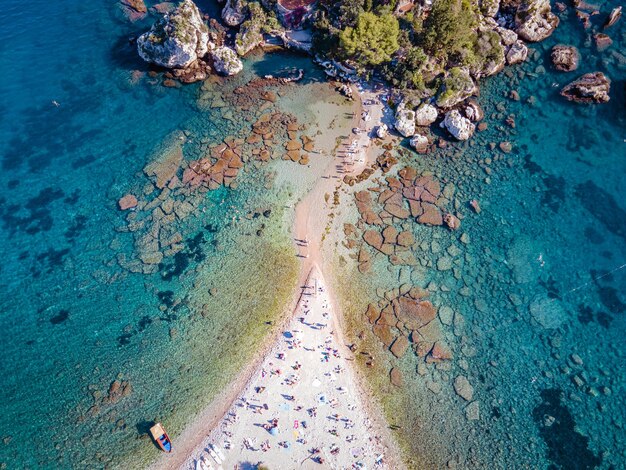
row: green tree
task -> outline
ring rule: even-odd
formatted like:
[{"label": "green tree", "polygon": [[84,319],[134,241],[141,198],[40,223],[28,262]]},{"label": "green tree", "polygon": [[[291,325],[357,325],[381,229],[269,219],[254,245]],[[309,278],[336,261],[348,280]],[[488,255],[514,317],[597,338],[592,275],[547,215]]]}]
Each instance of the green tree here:
[{"label": "green tree", "polygon": [[392,14],[384,14],[379,16],[370,12],[365,12],[359,15],[356,27],[346,27],[339,35],[341,51],[346,58],[355,59],[360,66],[377,65],[390,61],[392,54],[396,52],[399,46],[398,42],[399,28],[398,20]]},{"label": "green tree", "polygon": [[426,52],[436,57],[443,58],[458,64],[467,64],[472,62],[477,40],[478,13],[470,0],[437,0],[434,4],[431,12],[424,24],[422,35],[422,44]]}]

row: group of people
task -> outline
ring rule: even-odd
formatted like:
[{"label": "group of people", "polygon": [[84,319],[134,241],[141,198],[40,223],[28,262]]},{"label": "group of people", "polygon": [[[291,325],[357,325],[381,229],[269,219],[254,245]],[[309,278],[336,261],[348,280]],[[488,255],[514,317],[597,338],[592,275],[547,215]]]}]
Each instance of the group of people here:
[{"label": "group of people", "polygon": [[[342,468],[359,468],[365,455],[373,458],[371,453],[377,443],[362,431],[355,432],[355,424],[358,420],[356,397],[343,377],[345,369],[344,359],[335,342],[334,331],[327,333],[319,332],[328,328],[332,318],[328,300],[317,296],[324,293],[324,288],[316,285],[308,289],[298,307],[298,315],[304,327],[291,329],[282,336],[281,342],[260,369],[259,374],[247,393],[242,396],[222,422],[221,429],[225,447],[236,451],[268,453],[275,448],[274,452],[286,453],[286,458],[292,455],[294,465],[302,460],[299,455],[318,462],[337,461],[342,462]],[[309,440],[322,450],[311,455]],[[307,366],[318,361],[319,365],[307,370]],[[253,430],[263,428],[265,436]],[[260,421],[256,415],[267,416]],[[285,469],[292,464],[285,461]]]}]

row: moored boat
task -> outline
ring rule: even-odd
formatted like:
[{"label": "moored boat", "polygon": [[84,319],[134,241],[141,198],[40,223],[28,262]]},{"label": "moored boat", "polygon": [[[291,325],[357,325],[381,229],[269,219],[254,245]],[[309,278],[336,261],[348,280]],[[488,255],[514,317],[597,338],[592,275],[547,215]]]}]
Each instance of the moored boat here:
[{"label": "moored boat", "polygon": [[172,450],[172,444],[170,439],[160,422],[156,424],[150,428],[150,432],[154,440],[159,447],[165,452],[170,453]]}]

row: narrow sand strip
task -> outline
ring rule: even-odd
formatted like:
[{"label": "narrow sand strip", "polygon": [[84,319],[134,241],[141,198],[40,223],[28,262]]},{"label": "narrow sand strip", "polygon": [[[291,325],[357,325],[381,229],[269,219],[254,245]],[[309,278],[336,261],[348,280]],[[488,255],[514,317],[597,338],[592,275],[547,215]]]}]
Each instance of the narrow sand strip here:
[{"label": "narrow sand strip", "polygon": [[198,449],[189,458],[181,468],[187,469],[204,468],[245,469],[262,462],[271,469],[314,468],[350,469],[355,468],[387,468],[385,456],[387,451],[368,415],[349,361],[352,353],[339,342],[331,299],[319,270],[314,266],[305,285],[293,318],[272,350],[226,415]]}]

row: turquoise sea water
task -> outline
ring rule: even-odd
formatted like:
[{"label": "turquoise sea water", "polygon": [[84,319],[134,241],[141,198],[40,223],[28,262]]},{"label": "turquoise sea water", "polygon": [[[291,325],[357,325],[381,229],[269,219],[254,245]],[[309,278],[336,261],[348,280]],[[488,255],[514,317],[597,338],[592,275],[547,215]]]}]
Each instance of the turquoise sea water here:
[{"label": "turquoise sea water", "polygon": [[[0,241],[4,258],[0,270],[3,360],[0,369],[0,463],[9,468],[95,467],[118,466],[131,454],[135,465],[155,458],[157,452],[142,435],[148,422],[162,419],[174,435],[233,371],[225,366],[234,351],[258,339],[236,336],[253,329],[261,337],[287,297],[276,289],[294,274],[285,205],[292,204],[298,188],[265,189],[266,171],[244,173],[240,189],[213,191],[179,227],[187,248],[153,275],[132,274],[118,266],[118,253],[133,253],[133,235],[115,230],[126,225],[116,203],[120,196],[149,182],[141,171],[175,130],[189,131],[184,156],[195,159],[209,145],[238,132],[243,122],[223,119],[222,110],[198,109],[199,85],[166,90],[145,76],[133,84],[132,70],[143,68],[127,38],[147,28],[149,22],[129,24],[111,2],[36,2],[4,5],[0,66],[4,79],[0,91]],[[418,285],[448,286],[446,290],[433,288],[433,302],[452,307],[465,318],[463,330],[446,332],[480,402],[481,420],[467,423],[463,402],[448,389],[435,395],[415,373],[415,360],[407,356],[403,363],[406,378],[412,377],[420,458],[436,469],[453,460],[462,468],[624,468],[624,345],[626,264],[626,162],[625,65],[618,63],[626,45],[624,20],[609,31],[615,44],[598,54],[571,12],[552,38],[536,47],[538,57],[484,84],[481,97],[490,127],[470,143],[407,161],[456,185],[459,202],[479,199],[483,210],[477,217],[464,207],[463,229],[472,241],[464,247],[456,234],[416,226],[416,236],[430,244],[415,255],[435,263],[449,246],[460,248],[458,274],[418,268],[408,275]],[[579,45],[583,58],[580,72],[602,70],[614,81],[609,105],[583,106],[564,103],[553,83],[563,84],[579,75],[551,73],[547,52],[556,41]],[[309,67],[306,58],[281,56],[247,64],[251,74],[267,74],[286,63]],[[103,403],[114,380],[129,384],[128,395]],[[513,153],[495,160],[489,142],[512,141]],[[454,371],[436,370],[428,379],[444,381],[462,371],[456,362]],[[511,87],[519,91],[521,102],[506,98]],[[503,123],[508,114],[515,114],[515,130]],[[242,216],[269,208],[272,216]],[[213,3],[197,2],[204,11],[215,12]],[[378,282],[396,281],[385,272]],[[252,304],[246,292],[258,294]]]},{"label": "turquoise sea water", "polygon": [[[434,305],[453,309],[442,328],[442,338],[450,347],[455,358],[449,363],[429,365],[409,352],[399,361],[373,336],[366,350],[378,351],[374,362],[387,377],[377,382],[383,402],[387,402],[398,432],[411,442],[409,454],[416,468],[553,468],[565,469],[625,468],[625,393],[626,264],[626,111],[624,86],[626,78],[626,25],[623,20],[607,32],[615,42],[605,51],[599,52],[570,7],[555,34],[545,42],[533,45],[529,61],[483,83],[479,100],[484,107],[489,128],[466,143],[456,143],[425,156],[412,153],[401,157],[396,169],[409,165],[438,179],[452,201],[446,207],[463,217],[459,232],[396,220],[396,229],[412,231],[418,243],[413,251],[419,265],[411,268],[390,266],[386,256],[376,255],[373,275],[352,274],[370,286],[369,300],[346,300],[360,315],[359,332],[368,324],[362,317],[368,302],[379,302],[384,292],[408,282],[428,289]],[[571,104],[558,95],[561,87],[586,72],[602,71],[612,80],[611,101],[604,106]],[[577,72],[559,73],[552,70],[548,53],[556,43],[573,44],[581,51],[581,66]],[[472,409],[453,389],[454,379],[462,374],[474,388]],[[401,369],[405,383],[401,390],[389,385],[388,374],[391,366]],[[596,28],[619,2],[604,2],[598,5],[602,13],[591,18]],[[506,140],[513,146],[507,155],[496,146]],[[477,215],[468,205],[475,198],[483,210]],[[408,403],[388,397],[408,395]],[[511,89],[519,92],[519,101],[510,98]],[[367,181],[359,189],[377,186]],[[406,413],[397,413],[398,406],[406,406]],[[356,213],[345,221],[356,223]],[[516,127],[505,122],[510,116]]]},{"label": "turquoise sea water", "polygon": [[[65,2],[61,5],[40,1],[22,5],[4,4],[0,67],[5,75],[13,77],[0,87],[0,242],[4,261],[0,267],[3,360],[0,369],[0,465],[4,468],[76,468],[121,467],[127,458],[132,468],[158,457],[158,451],[144,435],[150,422],[160,419],[175,437],[190,417],[231,379],[269,329],[267,322],[276,318],[290,299],[297,269],[290,238],[290,218],[284,211],[307,186],[293,187],[299,179],[274,184],[276,168],[256,163],[238,173],[238,190],[219,189],[201,196],[177,193],[172,202],[193,201],[194,207],[189,216],[175,223],[185,249],[159,263],[156,273],[145,275],[123,269],[124,261],[135,257],[135,238],[154,228],[154,224],[129,233],[128,224],[150,218],[150,212],[121,213],[116,201],[128,191],[149,202],[158,194],[141,170],[185,130],[184,159],[199,158],[228,136],[246,137],[260,110],[242,113],[235,109],[208,107],[197,99],[205,92],[228,94],[258,74],[274,73],[286,65],[308,68],[305,83],[318,83],[322,73],[312,70],[309,59],[282,55],[247,60],[245,74],[229,81],[171,89],[161,86],[162,76],[150,78],[127,38],[147,29],[152,19],[133,24],[122,16],[116,2]],[[292,86],[271,110],[282,107],[306,120],[307,108],[293,109],[296,102]],[[215,3],[197,2],[204,11],[215,12]]]}]

